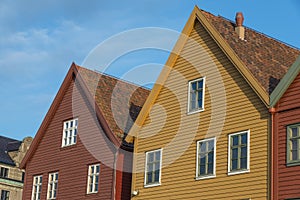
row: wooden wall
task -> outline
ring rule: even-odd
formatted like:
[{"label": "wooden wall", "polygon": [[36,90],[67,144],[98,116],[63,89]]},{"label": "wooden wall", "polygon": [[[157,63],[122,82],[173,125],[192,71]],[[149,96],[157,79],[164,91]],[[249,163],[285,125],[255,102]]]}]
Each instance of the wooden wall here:
[{"label": "wooden wall", "polygon": [[[134,199],[215,199],[264,199],[268,199],[268,127],[269,115],[266,107],[241,75],[232,64],[199,22],[197,22],[190,35],[192,39],[186,43],[154,105],[142,128],[139,132],[135,147],[136,155],[136,173],[133,186],[140,193]],[[239,132],[250,129],[250,172],[236,175],[227,175],[228,161],[228,134]],[[196,141],[214,136],[218,137],[216,151],[216,177],[211,179],[195,180],[196,168]],[[163,167],[160,186],[144,188],[145,152],[163,147],[162,160]],[[188,81],[199,78],[206,76],[205,108],[204,112],[187,115]],[[221,90],[224,86],[224,96]],[[224,116],[224,126],[222,121]]]},{"label": "wooden wall", "polygon": [[275,114],[275,118],[274,122],[275,126],[274,134],[275,140],[274,145],[275,143],[274,160],[275,165],[274,172],[274,199],[277,199],[300,198],[300,166],[287,166],[286,163],[287,136],[286,127],[288,125],[300,123],[300,73],[295,79],[281,98],[278,103],[276,107],[277,112]]}]

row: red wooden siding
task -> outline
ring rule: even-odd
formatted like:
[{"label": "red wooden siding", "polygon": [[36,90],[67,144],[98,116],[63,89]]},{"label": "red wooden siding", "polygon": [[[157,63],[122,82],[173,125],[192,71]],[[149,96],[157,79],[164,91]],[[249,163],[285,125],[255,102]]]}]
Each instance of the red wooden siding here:
[{"label": "red wooden siding", "polygon": [[[72,199],[113,199],[114,177],[114,171],[112,168],[114,160],[115,149],[106,144],[110,143],[107,139],[95,116],[93,108],[88,102],[80,88],[73,80],[67,90],[61,102],[43,136],[35,152],[26,165],[26,177],[23,198],[25,200],[31,199],[33,176],[38,175],[43,175],[41,199],[46,199],[47,193],[48,173],[59,171],[57,199],[65,200]],[[63,121],[74,118],[78,116],[78,132],[77,143],[72,146],[61,148]],[[99,192],[96,194],[87,194],[87,185],[88,165],[96,163],[101,163],[100,170]],[[126,176],[123,180],[130,186],[131,180]],[[93,155],[87,150],[86,145],[93,150]],[[130,190],[124,193],[125,196],[130,195]],[[100,136],[95,139],[95,135]]]},{"label": "red wooden siding", "polygon": [[291,124],[300,123],[300,74],[299,74],[281,98],[278,103],[276,108],[276,112],[274,118],[274,135],[275,139],[274,144],[274,199],[279,199],[281,200],[291,198],[300,198],[300,166],[286,166],[286,158],[287,140],[286,126]]}]

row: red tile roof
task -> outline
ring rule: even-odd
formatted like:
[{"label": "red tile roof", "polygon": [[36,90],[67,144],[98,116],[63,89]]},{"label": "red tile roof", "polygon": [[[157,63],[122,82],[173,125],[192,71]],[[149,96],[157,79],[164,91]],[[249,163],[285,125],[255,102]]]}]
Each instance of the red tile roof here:
[{"label": "red tile roof", "polygon": [[288,69],[295,61],[300,54],[300,50],[283,43],[264,34],[258,32],[245,26],[245,40],[240,40],[235,30],[235,22],[231,21],[220,16],[216,16],[212,14],[202,10],[201,11],[207,19],[215,28],[234,51],[244,64],[250,71],[265,90],[269,95],[274,89],[279,81],[284,75]]},{"label": "red tile roof", "polygon": [[128,133],[130,129],[137,117],[144,103],[150,92],[150,90],[134,84],[113,77],[108,75],[97,72],[81,67],[77,66],[78,72],[83,79],[89,91],[94,98],[97,105],[102,112],[107,123],[112,132],[120,139],[123,139],[124,134]]}]

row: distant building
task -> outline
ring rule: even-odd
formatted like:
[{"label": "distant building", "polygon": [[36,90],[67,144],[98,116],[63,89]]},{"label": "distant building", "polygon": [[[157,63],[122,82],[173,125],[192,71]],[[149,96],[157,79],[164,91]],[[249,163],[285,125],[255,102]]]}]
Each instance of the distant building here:
[{"label": "distant building", "polygon": [[6,137],[0,136],[0,184],[1,200],[22,200],[22,195],[24,176],[24,170],[19,169],[19,166],[30,145],[32,141],[32,137],[27,137],[20,141]]}]

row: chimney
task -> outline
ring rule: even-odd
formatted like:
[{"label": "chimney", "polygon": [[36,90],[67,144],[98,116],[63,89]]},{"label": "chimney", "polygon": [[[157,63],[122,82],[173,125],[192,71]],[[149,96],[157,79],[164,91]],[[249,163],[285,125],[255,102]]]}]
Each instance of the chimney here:
[{"label": "chimney", "polygon": [[238,35],[241,40],[244,40],[245,38],[245,28],[243,26],[244,17],[242,13],[243,12],[237,12],[236,15],[236,19],[235,17],[236,24],[235,31]]}]

